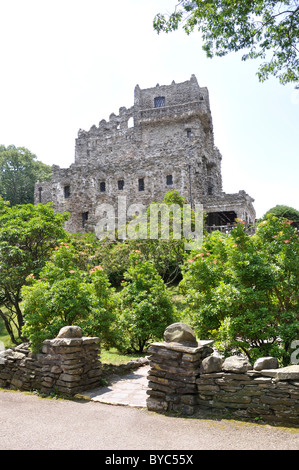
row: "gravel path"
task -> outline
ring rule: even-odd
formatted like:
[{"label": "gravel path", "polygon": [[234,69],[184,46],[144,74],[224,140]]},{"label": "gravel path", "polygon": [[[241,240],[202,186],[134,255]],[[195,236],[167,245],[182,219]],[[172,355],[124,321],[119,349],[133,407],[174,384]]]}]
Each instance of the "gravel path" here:
[{"label": "gravel path", "polygon": [[279,428],[266,425],[251,424],[228,420],[189,419],[172,417],[152,413],[144,409],[125,406],[109,405],[93,401],[79,402],[64,400],[42,399],[37,396],[20,392],[0,391],[0,450],[166,450],[299,450],[299,429],[291,428]]}]

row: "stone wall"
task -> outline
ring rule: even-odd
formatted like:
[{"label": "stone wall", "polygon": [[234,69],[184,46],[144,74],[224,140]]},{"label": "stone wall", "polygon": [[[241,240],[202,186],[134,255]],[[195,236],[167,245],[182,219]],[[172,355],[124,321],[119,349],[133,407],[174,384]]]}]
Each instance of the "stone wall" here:
[{"label": "stone wall", "polygon": [[3,356],[0,362],[0,387],[11,389],[26,390],[30,391],[35,390],[43,393],[50,394],[51,392],[66,396],[72,396],[81,391],[98,386],[100,382],[101,374],[101,365],[99,359],[99,338],[95,337],[82,337],[80,327],[64,327],[56,338],[44,341],[41,352],[36,354],[31,351],[29,342],[3,352]]},{"label": "stone wall", "polygon": [[194,348],[178,344],[165,344],[153,343],[148,351],[151,353],[150,362],[151,368],[148,376],[149,384],[147,406],[149,410],[158,412],[163,411],[178,411],[187,414],[192,414],[196,411],[197,399],[197,388],[196,381],[198,377],[198,372],[202,359],[212,351],[208,346],[200,345]]},{"label": "stone wall", "polygon": [[149,349],[150,355],[150,369],[148,377],[149,383],[147,406],[150,411],[179,411],[188,414],[192,414],[196,411],[197,399],[197,388],[196,381],[199,375],[199,369],[204,358],[214,351],[209,347],[210,341],[198,343],[192,331],[187,325],[180,323],[176,323],[169,326],[165,331],[164,336],[166,340],[164,343],[152,343]]},{"label": "stone wall", "polygon": [[[245,360],[236,356],[229,358],[217,367],[210,369],[208,363],[211,358],[207,358],[207,363],[203,365],[200,375],[196,381],[198,394],[197,403],[199,408],[239,418],[261,419],[270,423],[286,423],[299,425],[299,366],[295,365],[283,368],[268,369],[267,361],[271,362],[275,358],[261,358],[253,367]],[[213,370],[215,372],[207,372]]]},{"label": "stone wall", "polygon": [[[295,365],[283,368],[278,368],[277,360],[271,357],[261,358],[252,366],[247,359],[239,356],[233,356],[224,360],[214,354],[209,341],[190,342],[177,336],[168,337],[166,329],[163,343],[153,343],[149,349],[150,357],[149,386],[147,404],[149,410],[159,412],[181,412],[188,415],[195,415],[200,411],[209,412],[214,415],[227,416],[244,419],[261,419],[266,422],[299,425],[299,366]],[[170,326],[175,332],[177,328],[180,332],[187,327],[181,323]]]}]

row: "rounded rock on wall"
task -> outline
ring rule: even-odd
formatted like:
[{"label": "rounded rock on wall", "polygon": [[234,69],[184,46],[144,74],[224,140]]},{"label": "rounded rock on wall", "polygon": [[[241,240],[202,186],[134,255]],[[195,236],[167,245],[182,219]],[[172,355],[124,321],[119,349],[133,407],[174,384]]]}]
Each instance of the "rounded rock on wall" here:
[{"label": "rounded rock on wall", "polygon": [[82,331],[80,327],[78,326],[66,326],[62,328],[61,328],[57,336],[57,338],[82,338]]},{"label": "rounded rock on wall", "polygon": [[253,367],[256,370],[261,371],[259,370],[270,369],[275,369],[279,367],[278,361],[277,358],[270,356],[268,357],[263,357],[256,360]]},{"label": "rounded rock on wall", "polygon": [[197,346],[197,342],[195,334],[191,327],[184,323],[178,322],[170,325],[165,329],[164,334],[164,341],[167,342],[185,343],[195,345]]}]

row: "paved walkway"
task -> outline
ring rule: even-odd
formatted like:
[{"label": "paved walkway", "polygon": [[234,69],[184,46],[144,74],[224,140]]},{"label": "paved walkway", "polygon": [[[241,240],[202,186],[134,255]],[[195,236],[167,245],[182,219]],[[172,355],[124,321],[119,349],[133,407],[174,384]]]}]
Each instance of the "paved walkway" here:
[{"label": "paved walkway", "polygon": [[[144,408],[135,408],[128,406],[115,406],[91,401],[43,399],[33,394],[0,390],[0,450],[102,450],[97,456],[97,464],[106,464],[105,459],[113,453],[117,457],[126,451],[126,456],[135,455],[132,451],[146,450],[155,455],[157,450],[161,450],[160,455],[170,454],[169,450],[176,454],[197,455],[198,450],[198,462],[194,459],[198,467],[203,464],[202,450],[299,450],[299,430],[237,422],[232,420],[184,419],[180,417],[171,417],[148,411]],[[140,458],[138,468],[144,468],[142,453],[136,452]],[[272,462],[268,452],[267,463]],[[219,464],[223,463],[223,454],[220,454],[222,460]],[[243,463],[243,455],[239,462]],[[213,453],[213,463],[215,458]]]},{"label": "paved walkway", "polygon": [[80,395],[87,397],[92,401],[115,405],[124,405],[134,407],[146,408],[146,402],[147,396],[146,392],[148,385],[147,375],[150,367],[146,365],[124,376],[119,377],[108,386],[100,387],[99,388],[83,392]]}]

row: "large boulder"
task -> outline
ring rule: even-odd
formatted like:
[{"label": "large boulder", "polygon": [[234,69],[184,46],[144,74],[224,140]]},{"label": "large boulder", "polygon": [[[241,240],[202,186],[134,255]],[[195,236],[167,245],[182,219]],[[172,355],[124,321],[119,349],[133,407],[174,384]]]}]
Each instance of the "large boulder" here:
[{"label": "large boulder", "polygon": [[82,338],[82,331],[80,327],[78,326],[66,326],[62,328],[61,328],[57,336],[57,338]]},{"label": "large boulder", "polygon": [[274,369],[278,368],[278,360],[274,357],[269,357],[263,357],[256,360],[254,364],[254,370],[260,371],[266,369]]},{"label": "large boulder", "polygon": [[226,358],[222,365],[222,370],[226,372],[239,373],[244,373],[253,368],[252,367],[252,366],[248,360],[248,359],[237,355]]},{"label": "large boulder", "polygon": [[218,372],[222,370],[223,359],[221,357],[217,356],[212,356],[212,355],[203,359],[202,362],[200,369],[200,372],[203,374]]},{"label": "large boulder", "polygon": [[179,322],[172,324],[167,327],[164,333],[164,342],[173,342],[180,343],[197,346],[198,344],[196,337],[191,327],[184,323]]}]

